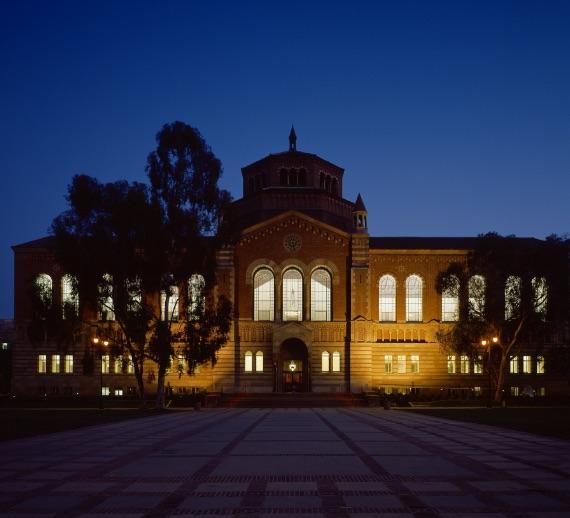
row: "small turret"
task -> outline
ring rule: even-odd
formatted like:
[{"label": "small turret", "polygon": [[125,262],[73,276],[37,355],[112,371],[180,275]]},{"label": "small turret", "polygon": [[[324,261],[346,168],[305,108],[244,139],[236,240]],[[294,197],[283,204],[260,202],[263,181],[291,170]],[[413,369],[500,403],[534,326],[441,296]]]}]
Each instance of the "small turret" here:
[{"label": "small turret", "polygon": [[297,150],[296,147],[297,137],[294,128],[293,124],[289,135],[289,152],[293,152]]},{"label": "small turret", "polygon": [[363,232],[367,233],[367,210],[364,203],[360,193],[359,193],[355,202],[353,210],[353,226],[356,232]]}]

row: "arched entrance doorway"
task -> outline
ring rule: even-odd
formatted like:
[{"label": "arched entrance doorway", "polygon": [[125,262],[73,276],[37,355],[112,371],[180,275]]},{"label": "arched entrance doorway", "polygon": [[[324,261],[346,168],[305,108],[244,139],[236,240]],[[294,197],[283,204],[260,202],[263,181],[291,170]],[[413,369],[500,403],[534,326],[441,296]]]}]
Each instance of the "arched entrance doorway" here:
[{"label": "arched entrance doorway", "polygon": [[282,392],[310,392],[309,361],[307,348],[304,342],[296,338],[290,338],[283,342],[280,349],[279,360],[277,375],[280,376],[280,384]]}]

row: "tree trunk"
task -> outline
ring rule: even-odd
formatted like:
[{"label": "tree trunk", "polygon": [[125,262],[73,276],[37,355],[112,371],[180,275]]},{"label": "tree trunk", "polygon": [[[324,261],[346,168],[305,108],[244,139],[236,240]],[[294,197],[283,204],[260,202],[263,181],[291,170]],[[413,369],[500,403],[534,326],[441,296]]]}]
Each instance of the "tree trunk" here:
[{"label": "tree trunk", "polygon": [[505,378],[505,372],[508,365],[508,354],[503,350],[501,350],[501,355],[499,369],[497,375],[497,380],[494,399],[496,403],[500,405],[502,401],[503,397],[503,389]]},{"label": "tree trunk", "polygon": [[165,409],[165,374],[166,369],[159,365],[157,381],[156,404],[156,409]]}]

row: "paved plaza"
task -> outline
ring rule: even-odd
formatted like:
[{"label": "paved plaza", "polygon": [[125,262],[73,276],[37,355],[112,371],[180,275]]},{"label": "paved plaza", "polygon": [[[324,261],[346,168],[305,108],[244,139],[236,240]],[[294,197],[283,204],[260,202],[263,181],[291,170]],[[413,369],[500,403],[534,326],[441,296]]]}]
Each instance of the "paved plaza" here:
[{"label": "paved plaza", "polygon": [[234,516],[245,517],[284,516],[329,517],[355,516],[428,517],[570,517],[570,442],[486,426],[449,421],[392,409],[325,409],[220,409],[197,412],[178,412],[49,435],[0,443],[0,515],[20,517],[99,517]]}]

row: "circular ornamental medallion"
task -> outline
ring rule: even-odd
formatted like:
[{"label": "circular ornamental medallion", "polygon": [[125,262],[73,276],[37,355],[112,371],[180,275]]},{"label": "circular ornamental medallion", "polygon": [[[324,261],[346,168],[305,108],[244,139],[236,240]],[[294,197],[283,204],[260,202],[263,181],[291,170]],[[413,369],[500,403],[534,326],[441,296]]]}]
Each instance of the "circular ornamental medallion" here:
[{"label": "circular ornamental medallion", "polygon": [[302,241],[301,237],[297,234],[289,234],[284,237],[283,241],[283,245],[286,251],[290,253],[295,253],[300,250],[302,245]]}]

